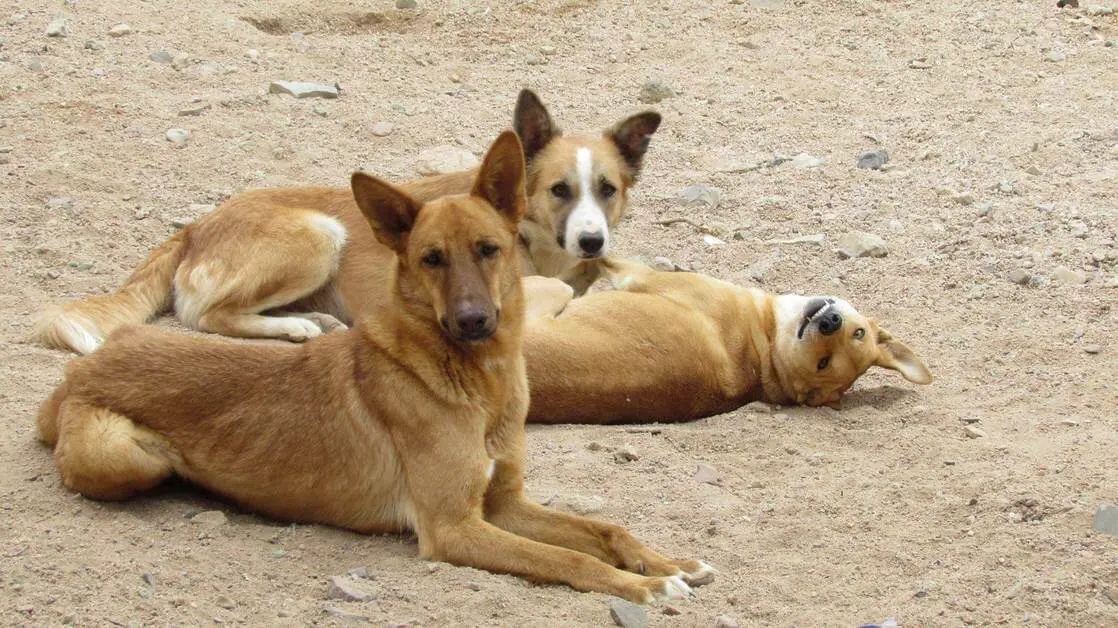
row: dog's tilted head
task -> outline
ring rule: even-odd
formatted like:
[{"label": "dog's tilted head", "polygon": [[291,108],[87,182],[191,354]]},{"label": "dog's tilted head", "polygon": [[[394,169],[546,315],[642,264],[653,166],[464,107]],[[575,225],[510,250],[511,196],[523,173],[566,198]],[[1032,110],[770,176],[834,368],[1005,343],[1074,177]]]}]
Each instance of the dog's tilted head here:
[{"label": "dog's tilted head", "polygon": [[430,306],[439,325],[454,340],[470,343],[484,341],[497,331],[505,296],[518,293],[520,272],[516,246],[517,228],[526,208],[524,160],[520,143],[513,132],[507,131],[495,141],[485,158],[471,193],[443,197],[422,205],[383,181],[361,173],[353,174],[352,187],[357,203],[373,228],[378,240],[398,253],[401,288],[408,298]]},{"label": "dog's tilted head", "polygon": [[514,114],[514,127],[523,144],[529,171],[529,211],[534,222],[549,230],[558,245],[573,257],[584,259],[598,258],[609,253],[610,230],[618,224],[625,210],[628,191],[636,180],[652,135],[658,128],[662,117],[656,112],[648,111],[626,118],[599,136],[564,136],[536,95],[531,90],[522,90]]},{"label": "dog's tilted head", "polygon": [[871,366],[879,366],[897,371],[909,381],[925,385],[933,379],[926,364],[905,345],[896,339],[873,320],[861,315],[846,301],[833,297],[809,297],[794,295],[781,295],[776,298],[776,332],[773,360],[783,385],[796,402],[812,406],[826,405],[837,408],[846,390]]}]

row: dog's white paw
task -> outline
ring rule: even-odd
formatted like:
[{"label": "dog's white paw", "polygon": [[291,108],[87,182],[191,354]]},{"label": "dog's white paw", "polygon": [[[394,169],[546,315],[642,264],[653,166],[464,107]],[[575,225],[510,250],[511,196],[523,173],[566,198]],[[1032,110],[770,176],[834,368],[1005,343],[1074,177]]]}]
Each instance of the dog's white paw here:
[{"label": "dog's white paw", "polygon": [[684,578],[691,586],[701,586],[713,582],[715,575],[720,572],[715,568],[704,561],[696,561],[700,567],[687,572]]},{"label": "dog's white paw", "polygon": [[293,342],[303,342],[309,339],[322,335],[323,331],[316,323],[306,319],[293,317],[287,317],[281,320],[281,336]]},{"label": "dog's white paw", "polygon": [[669,576],[663,578],[664,584],[662,592],[654,590],[654,595],[659,599],[682,599],[692,596],[692,589],[682,577],[678,576]]}]

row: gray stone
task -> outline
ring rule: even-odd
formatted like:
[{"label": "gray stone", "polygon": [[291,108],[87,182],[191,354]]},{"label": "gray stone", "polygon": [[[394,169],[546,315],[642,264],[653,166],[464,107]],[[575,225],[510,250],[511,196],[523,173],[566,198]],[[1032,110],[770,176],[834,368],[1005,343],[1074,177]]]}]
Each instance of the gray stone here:
[{"label": "gray stone", "polygon": [[1100,504],[1097,509],[1093,521],[1093,526],[1095,531],[1114,536],[1118,536],[1118,505],[1112,504]]},{"label": "gray stone", "polygon": [[656,80],[649,80],[643,84],[638,95],[638,100],[643,103],[648,104],[653,104],[658,103],[665,99],[675,97],[676,93],[674,89],[662,81]]},{"label": "gray stone", "polygon": [[533,54],[530,54],[525,57],[525,63],[530,66],[546,65],[548,61],[545,57]]},{"label": "gray stone", "polygon": [[679,202],[685,206],[692,206],[697,205],[704,206],[710,209],[715,209],[719,206],[721,198],[721,190],[713,187],[700,184],[696,184],[684,188],[676,195]]},{"label": "gray stone", "polygon": [[760,401],[755,401],[747,404],[743,407],[747,411],[757,413],[772,413],[774,410],[771,405]]},{"label": "gray stone", "polygon": [[332,576],[329,580],[328,598],[360,602],[371,600],[375,597],[372,593],[367,592],[355,587],[353,583],[346,578],[341,576]]},{"label": "gray stone", "polygon": [[1083,351],[1088,354],[1093,355],[1099,354],[1102,350],[1101,346],[1096,344],[1092,344],[1083,346]]},{"label": "gray stone", "polygon": [[647,628],[649,622],[647,611],[644,607],[627,601],[620,598],[612,597],[609,602],[610,614],[615,624],[623,628]]},{"label": "gray stone", "polygon": [[47,199],[46,204],[47,208],[52,210],[69,209],[72,207],[72,199],[68,197],[51,197]]},{"label": "gray stone", "polygon": [[201,104],[178,111],[178,116],[182,117],[191,116],[198,116],[211,109],[212,105],[208,104]]},{"label": "gray stone", "polygon": [[614,460],[619,463],[625,463],[638,460],[639,456],[635,450],[631,447],[626,445],[618,449],[614,454]]},{"label": "gray stone", "polygon": [[969,438],[975,439],[985,437],[986,435],[984,431],[972,425],[968,425],[964,427],[964,435]]},{"label": "gray stone", "polygon": [[271,551],[271,556],[274,558],[283,558],[287,553],[285,549],[281,548],[276,548]]},{"label": "gray stone", "polygon": [[1086,283],[1088,279],[1087,274],[1081,271],[1076,271],[1060,265],[1054,272],[1053,277],[1059,282],[1066,285],[1081,285]]},{"label": "gray stone", "polygon": [[888,152],[883,149],[876,149],[863,152],[858,158],[857,167],[861,169],[868,169],[877,170],[881,169],[883,165],[889,161]]},{"label": "gray stone", "polygon": [[97,40],[89,39],[84,44],[84,48],[88,50],[99,51],[104,48],[104,44]]},{"label": "gray stone", "polygon": [[715,624],[715,628],[740,628],[740,624],[733,618],[724,614],[716,617]]},{"label": "gray stone", "polygon": [[69,33],[67,21],[63,18],[58,18],[51,21],[48,25],[45,32],[48,37],[66,37]]},{"label": "gray stone", "polygon": [[1046,55],[1045,60],[1049,62],[1061,62],[1066,60],[1066,53],[1059,51],[1051,51]]},{"label": "gray stone", "polygon": [[707,234],[702,236],[704,243],[712,247],[725,245],[727,243],[714,235]]},{"label": "gray stone", "polygon": [[133,33],[133,29],[126,23],[119,23],[109,29],[108,34],[110,37],[119,38]]},{"label": "gray stone", "polygon": [[166,133],[166,139],[177,147],[185,146],[191,135],[188,130],[179,128],[171,128]]},{"label": "gray stone", "polygon": [[1032,281],[1032,277],[1028,272],[1023,269],[1015,269],[1009,273],[1007,277],[1009,281],[1015,284],[1024,286],[1029,285]]},{"label": "gray stone", "polygon": [[652,259],[651,267],[655,270],[662,272],[673,272],[677,270],[676,264],[668,258],[662,256],[658,256]]},{"label": "gray stone", "polygon": [[838,241],[838,253],[842,258],[873,257],[878,258],[887,256],[889,251],[886,243],[877,236],[862,232],[854,231],[844,234]]},{"label": "gray stone", "polygon": [[375,575],[370,572],[367,567],[357,567],[359,568],[350,569],[347,573],[347,575],[354,578],[369,579],[375,579]]},{"label": "gray stone", "polygon": [[698,463],[696,470],[693,474],[693,479],[698,482],[714,485],[719,482],[720,476],[716,469],[713,466],[706,463]]},{"label": "gray stone", "polygon": [[396,8],[402,10],[414,10],[418,9],[418,2],[415,0],[396,0],[395,5]]},{"label": "gray stone", "polygon": [[382,121],[374,124],[371,130],[371,134],[377,137],[386,137],[392,134],[394,130],[394,125],[391,123],[386,121]]},{"label": "gray stone", "polygon": [[145,573],[141,575],[143,581],[150,586],[154,586],[156,582],[154,575],[150,573]]},{"label": "gray stone", "polygon": [[236,608],[236,603],[228,597],[224,596],[220,596],[215,600],[215,604],[219,607],[227,610],[231,610]]},{"label": "gray stone", "polygon": [[825,160],[822,158],[812,156],[806,153],[800,153],[792,158],[790,161],[793,167],[801,169],[810,169],[820,167],[825,164]]},{"label": "gray stone", "polygon": [[1115,7],[1093,4],[1087,6],[1086,9],[1087,14],[1093,16],[1100,16],[1111,15],[1115,13]]},{"label": "gray stone", "polygon": [[339,97],[340,93],[340,89],[336,83],[332,85],[307,82],[277,81],[273,81],[269,87],[269,93],[274,94],[287,94],[297,98],[318,98],[335,99]]},{"label": "gray stone", "polygon": [[150,54],[149,57],[154,62],[165,64],[169,64],[173,62],[173,58],[170,52],[166,50],[159,50]]},{"label": "gray stone", "polygon": [[47,277],[51,279],[58,279],[61,275],[60,271],[54,270],[48,270],[46,273]]},{"label": "gray stone", "polygon": [[478,158],[472,153],[464,149],[448,145],[443,145],[427,149],[421,152],[417,158],[416,167],[419,174],[424,176],[457,172],[469,170],[480,164]]},{"label": "gray stone", "polygon": [[214,510],[212,511],[203,511],[191,517],[191,522],[197,524],[212,527],[217,527],[225,524],[227,521],[226,515],[221,511]]}]

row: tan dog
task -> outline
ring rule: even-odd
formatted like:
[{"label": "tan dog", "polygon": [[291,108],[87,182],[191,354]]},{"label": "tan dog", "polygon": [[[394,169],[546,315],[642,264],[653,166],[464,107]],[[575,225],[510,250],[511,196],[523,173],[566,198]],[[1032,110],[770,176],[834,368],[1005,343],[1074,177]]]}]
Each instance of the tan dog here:
[{"label": "tan dog", "polygon": [[[45,345],[90,354],[119,325],[144,322],[172,304],[176,314],[190,328],[232,336],[280,338],[298,342],[344,326],[385,298],[393,253],[374,239],[349,189],[307,188],[246,191],[161,244],[114,295],[89,297],[49,311],[38,323],[34,337]],[[597,278],[595,269],[578,263],[608,253],[611,228],[617,225],[626,207],[628,191],[637,178],[648,144],[660,121],[659,113],[647,112],[631,116],[600,135],[563,136],[534,92],[523,90],[514,113],[514,127],[522,141],[528,163],[528,208],[517,245],[525,273],[561,277],[582,294]],[[475,171],[425,178],[402,187],[419,202],[470,191]]]},{"label": "tan dog", "polygon": [[471,195],[448,196],[422,206],[387,184],[360,173],[353,175],[353,192],[375,235],[393,253],[389,297],[348,332],[331,334],[301,346],[268,346],[188,337],[145,327],[124,327],[94,354],[74,360],[67,368],[66,379],[40,411],[38,436],[53,447],[64,485],[94,499],[125,499],[176,474],[257,511],[286,520],[331,524],[365,533],[415,529],[422,557],[614,594],[637,602],[688,594],[687,580],[707,576],[711,569],[699,561],[671,561],[648,549],[620,527],[549,510],[528,501],[522,494],[528,392],[521,345],[524,310],[516,243],[517,225],[525,209],[523,156],[516,136],[508,131],[497,140],[484,161]]},{"label": "tan dog", "polygon": [[528,285],[529,317],[524,345],[532,397],[528,422],[547,423],[574,422],[599,423],[683,421],[726,412],[756,400],[777,404],[839,405],[845,391],[872,365],[899,371],[907,380],[925,385],[933,379],[927,367],[909,348],[840,298],[769,294],[759,289],[745,288],[698,274],[657,272],[640,264],[607,259],[599,263],[618,290],[594,293],[572,301],[570,289],[557,281],[540,279]]}]

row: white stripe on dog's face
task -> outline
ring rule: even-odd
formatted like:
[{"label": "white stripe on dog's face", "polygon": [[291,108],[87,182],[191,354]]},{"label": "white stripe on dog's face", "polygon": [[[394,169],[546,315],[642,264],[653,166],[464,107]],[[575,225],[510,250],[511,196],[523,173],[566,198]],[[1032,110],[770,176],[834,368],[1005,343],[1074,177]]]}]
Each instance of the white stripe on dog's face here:
[{"label": "white stripe on dog's face", "polygon": [[[566,224],[564,241],[567,252],[576,257],[583,258],[604,256],[608,253],[609,243],[609,229],[606,216],[595,195],[593,165],[593,156],[590,148],[578,148],[576,155],[576,170],[578,178],[578,194],[574,210],[569,214]],[[601,244],[599,250],[585,250],[580,242],[581,239],[593,240],[595,235],[601,238]]]}]

